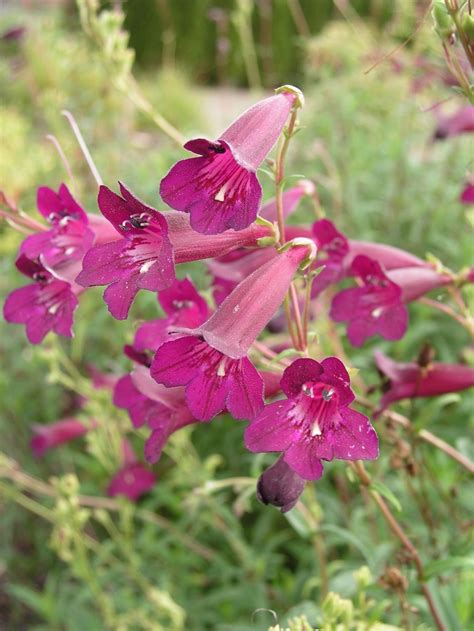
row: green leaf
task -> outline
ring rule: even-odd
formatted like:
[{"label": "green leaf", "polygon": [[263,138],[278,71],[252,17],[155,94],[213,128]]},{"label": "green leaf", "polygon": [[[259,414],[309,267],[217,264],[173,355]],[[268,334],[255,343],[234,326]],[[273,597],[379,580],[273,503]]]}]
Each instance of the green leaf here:
[{"label": "green leaf", "polygon": [[373,567],[375,559],[372,552],[358,537],[348,530],[331,524],[324,524],[319,527],[320,531],[329,533],[335,535],[342,541],[356,548],[360,552],[367,562],[369,566]]},{"label": "green leaf", "polygon": [[450,558],[437,560],[429,563],[425,566],[425,576],[427,580],[440,575],[451,570],[474,570],[474,557],[452,557]]},{"label": "green leaf", "polygon": [[402,506],[400,502],[393,492],[384,484],[380,482],[375,481],[371,483],[370,488],[378,493],[388,500],[391,505],[399,512],[402,512]]}]

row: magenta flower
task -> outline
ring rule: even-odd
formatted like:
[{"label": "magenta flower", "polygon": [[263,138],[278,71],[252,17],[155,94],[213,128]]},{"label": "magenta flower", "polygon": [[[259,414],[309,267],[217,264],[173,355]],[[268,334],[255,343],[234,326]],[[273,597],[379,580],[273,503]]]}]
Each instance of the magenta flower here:
[{"label": "magenta flower", "polygon": [[16,262],[16,266],[20,272],[32,279],[33,283],[14,290],[7,296],[3,309],[4,317],[7,322],[26,325],[26,333],[29,341],[33,344],[39,344],[50,330],[59,335],[72,338],[73,314],[78,304],[77,296],[80,292],[81,288],[56,278],[38,262],[32,261],[22,254]]},{"label": "magenta flower", "polygon": [[437,127],[434,136],[435,140],[439,140],[465,133],[472,133],[474,130],[474,106],[470,105],[467,105],[448,115],[439,116]]},{"label": "magenta flower", "polygon": [[261,200],[262,190],[255,173],[277,140],[296,99],[295,91],[284,91],[257,103],[241,115],[215,142],[204,139],[191,140],[183,146],[200,157],[183,160],[174,165],[161,182],[160,193],[163,200],[174,209],[189,213],[192,228],[204,234],[217,234],[229,229],[241,230],[250,225],[256,218]]},{"label": "magenta flower", "polygon": [[235,288],[241,282],[256,270],[277,255],[276,250],[272,248],[262,248],[257,250],[249,251],[244,250],[240,251],[240,256],[229,262],[222,262],[219,260],[212,260],[208,262],[208,267],[214,277],[213,282],[214,289],[213,294],[214,299],[217,305],[220,305],[224,300]]},{"label": "magenta flower", "polygon": [[[283,194],[283,201],[282,205],[283,209],[283,215],[285,219],[291,215],[297,208],[299,203],[304,196],[310,196],[314,194],[316,190],[314,183],[309,180],[299,180],[295,186],[287,190]],[[258,213],[259,216],[271,222],[275,222],[278,220],[276,199],[273,198],[262,206]]]},{"label": "magenta flower", "polygon": [[262,238],[267,244],[269,240],[276,242],[274,228],[270,225],[259,225],[255,223],[240,231],[228,230],[219,234],[205,235],[197,233],[191,226],[189,216],[183,213],[174,211],[169,211],[164,214],[169,230],[169,238],[173,246],[174,258],[176,264],[233,255],[235,251],[241,248],[257,247]]},{"label": "magenta flower", "polygon": [[280,385],[287,398],[267,405],[245,431],[245,445],[251,452],[283,452],[283,461],[304,480],[318,480],[323,472],[322,460],[330,461],[335,458],[346,460],[365,459],[369,460],[378,458],[378,438],[367,417],[349,407],[355,398],[350,386],[350,378],[342,362],[334,357],[328,357],[320,363],[312,359],[297,359],[284,372]]},{"label": "magenta flower", "polygon": [[159,303],[168,317],[146,322],[139,327],[134,337],[133,349],[137,352],[156,351],[161,344],[169,339],[169,336],[173,329],[180,328],[192,329],[197,327],[209,317],[209,310],[206,302],[199,294],[190,280],[187,278],[182,280],[175,280],[172,286],[158,293]]},{"label": "magenta flower", "polygon": [[195,418],[186,405],[185,399],[184,388],[167,388],[163,385],[157,384],[151,376],[148,368],[144,366],[137,366],[131,374],[123,377],[117,383],[114,393],[114,405],[127,410],[133,425],[137,428],[146,424],[152,431],[145,445],[145,457],[148,462],[153,463],[157,462],[161,455],[162,449],[171,434],[189,424],[196,422]]},{"label": "magenta flower", "polygon": [[48,450],[68,442],[85,434],[90,428],[85,425],[75,418],[66,418],[53,423],[45,425],[41,425],[37,424],[33,425],[33,431],[34,435],[30,443],[31,448],[35,457],[39,458]]},{"label": "magenta flower", "polygon": [[66,186],[62,183],[57,193],[48,187],[39,187],[37,193],[37,205],[40,212],[52,227],[48,230],[31,235],[24,240],[19,252],[32,260],[38,259],[47,269],[54,270],[54,274],[58,277],[69,282],[74,281],[81,268],[80,264],[87,250],[91,247],[94,240],[94,233],[89,227],[88,215],[75,200]]},{"label": "magenta flower", "polygon": [[466,204],[474,204],[474,184],[470,182],[467,182],[460,196],[460,202]]},{"label": "magenta flower", "polygon": [[324,265],[323,269],[313,281],[312,294],[314,298],[330,285],[338,283],[347,275],[356,256],[365,255],[380,263],[387,270],[409,267],[427,267],[427,263],[410,253],[403,250],[386,244],[348,239],[340,232],[336,228],[332,222],[325,218],[314,223],[312,227],[313,237],[318,247],[318,260],[315,268]]},{"label": "magenta flower", "polygon": [[459,364],[431,363],[426,366],[421,366],[415,362],[403,363],[397,362],[377,350],[374,354],[376,366],[389,380],[380,403],[380,411],[388,407],[391,403],[408,398],[437,396],[448,393],[461,391],[474,386],[474,369],[470,366]]},{"label": "magenta flower", "polygon": [[351,267],[351,272],[363,282],[361,286],[342,290],[333,299],[330,312],[330,317],[337,322],[348,321],[347,335],[350,341],[354,346],[361,346],[368,337],[378,334],[388,340],[398,340],[405,334],[408,323],[408,311],[402,299],[402,289],[384,273],[379,263],[363,255],[359,255],[354,260]]},{"label": "magenta flower", "polygon": [[135,502],[143,495],[152,489],[156,481],[156,476],[143,464],[137,461],[131,447],[127,441],[123,441],[122,449],[123,453],[123,465],[111,480],[107,488],[107,495],[113,497],[120,495],[127,497],[130,501]]},{"label": "magenta flower", "polygon": [[305,480],[296,473],[291,468],[285,461],[283,457],[279,457],[274,464],[267,468],[260,476],[257,483],[257,498],[265,505],[272,505],[280,509],[282,513],[288,512],[294,507],[305,487]]},{"label": "magenta flower", "polygon": [[104,293],[104,299],[112,315],[118,319],[126,319],[133,300],[140,289],[159,291],[169,286],[175,278],[171,243],[168,237],[168,226],[162,215],[136,198],[123,184],[119,182],[122,198],[105,186],[100,187],[98,201],[101,212],[112,223],[116,230],[123,238],[115,241],[94,246],[88,251],[83,260],[83,269],[77,278],[77,282],[84,287],[99,285],[109,285]]},{"label": "magenta flower", "polygon": [[169,387],[181,385],[186,387],[186,398],[189,408],[197,419],[209,420],[227,408],[236,419],[253,419],[263,406],[263,380],[247,357],[249,349],[281,303],[298,268],[308,256],[308,244],[303,247],[293,247],[279,254],[242,281],[203,325],[189,331],[190,335],[165,343],[158,349],[151,368],[151,374],[156,381]]}]

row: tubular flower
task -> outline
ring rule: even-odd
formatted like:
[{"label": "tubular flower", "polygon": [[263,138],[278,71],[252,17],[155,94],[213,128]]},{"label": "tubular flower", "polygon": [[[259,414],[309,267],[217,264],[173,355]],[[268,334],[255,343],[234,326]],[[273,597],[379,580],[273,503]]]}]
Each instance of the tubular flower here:
[{"label": "tubular flower", "polygon": [[262,190],[255,173],[277,140],[297,97],[294,91],[289,90],[260,101],[245,112],[225,130],[218,140],[195,139],[185,143],[184,148],[200,157],[179,161],[161,181],[160,196],[173,209],[189,213],[192,229],[205,234],[214,234],[223,232],[228,229],[241,230],[250,225],[256,218],[261,200]]},{"label": "tubular flower", "polygon": [[421,366],[415,362],[401,363],[393,360],[379,351],[375,351],[374,356],[376,365],[379,370],[387,378],[388,382],[380,403],[379,413],[392,403],[406,398],[427,397],[437,396],[448,393],[461,391],[474,386],[474,368],[462,364],[430,363],[426,366]]},{"label": "tubular flower", "polygon": [[142,463],[137,460],[130,445],[127,441],[123,441],[122,450],[123,465],[114,476],[107,487],[107,495],[113,497],[120,495],[127,497],[130,501],[135,502],[143,495],[150,491],[153,487],[156,481],[156,476]]},{"label": "tubular flower", "polygon": [[282,513],[288,512],[294,507],[305,487],[305,480],[292,470],[290,466],[286,463],[283,457],[279,457],[276,462],[265,470],[260,476],[257,483],[257,498],[265,505],[272,505],[280,509]]},{"label": "tubular flower", "polygon": [[33,424],[33,431],[34,435],[30,443],[31,448],[35,457],[39,458],[48,450],[68,442],[85,434],[90,429],[81,422],[75,418],[66,418],[53,423],[45,425]]},{"label": "tubular flower", "polygon": [[349,407],[355,398],[350,386],[350,378],[342,362],[334,357],[328,357],[320,363],[312,359],[297,359],[284,371],[281,383],[282,389],[287,398],[269,404],[246,429],[244,438],[247,449],[253,452],[283,452],[283,461],[299,476],[305,480],[318,480],[323,472],[322,460],[342,459],[347,460],[378,458],[378,438],[367,417]]},{"label": "tubular flower", "polygon": [[[299,203],[304,196],[310,196],[314,194],[316,190],[314,183],[309,180],[299,180],[295,186],[287,190],[283,194],[282,204],[283,210],[283,215],[285,219],[295,211]],[[273,198],[262,206],[258,214],[262,218],[271,222],[276,222],[278,218],[276,199]]]},{"label": "tubular flower", "polygon": [[104,293],[104,299],[112,315],[118,319],[126,319],[131,305],[139,289],[157,291],[167,288],[175,278],[171,243],[168,237],[168,226],[162,215],[136,198],[121,182],[120,185],[121,197],[105,186],[100,187],[98,199],[99,207],[104,216],[112,223],[116,230],[124,238],[92,247],[84,257],[82,271],[77,278],[77,282],[83,286],[108,285]]},{"label": "tubular flower", "polygon": [[118,407],[127,409],[133,425],[138,428],[146,424],[152,431],[145,445],[145,459],[152,464],[158,461],[163,447],[171,434],[183,427],[197,421],[185,403],[184,388],[168,388],[156,383],[150,375],[148,367],[143,366],[137,366],[132,373],[119,380],[114,390],[114,404]]},{"label": "tubular flower", "polygon": [[167,317],[146,322],[139,327],[134,337],[133,348],[136,352],[156,351],[163,342],[167,341],[173,330],[180,327],[190,329],[197,327],[209,317],[209,310],[206,302],[199,294],[190,280],[186,278],[182,280],[175,280],[172,286],[158,293],[158,300]]},{"label": "tubular flower", "polygon": [[464,204],[474,204],[474,184],[470,182],[467,182],[460,196],[460,202]]},{"label": "tubular flower", "polygon": [[437,127],[434,136],[434,140],[440,140],[465,133],[470,133],[474,132],[474,106],[470,105],[467,105],[448,115],[439,116]]},{"label": "tubular flower", "polygon": [[340,282],[349,272],[351,266],[356,256],[365,255],[379,262],[386,270],[390,270],[405,267],[428,267],[426,262],[410,253],[403,250],[386,244],[348,239],[340,232],[336,228],[332,222],[325,218],[314,223],[312,227],[313,237],[317,245],[320,259],[315,266],[324,265],[324,268],[314,280],[312,288],[312,294],[314,298],[330,285]]},{"label": "tubular flower", "polygon": [[52,227],[50,229],[31,235],[24,240],[19,252],[32,260],[38,259],[47,269],[54,269],[55,275],[70,282],[74,280],[80,270],[80,264],[85,254],[94,241],[94,233],[89,227],[88,215],[75,200],[66,186],[62,183],[57,193],[48,187],[39,187],[37,193],[37,206],[39,211]]},{"label": "tubular flower", "polygon": [[33,280],[33,283],[14,290],[7,297],[3,309],[4,317],[7,322],[26,325],[26,333],[29,341],[33,344],[39,344],[50,330],[57,334],[67,337],[72,337],[73,314],[78,304],[77,295],[82,291],[80,287],[56,278],[38,262],[29,260],[26,256],[21,255],[16,262],[16,266],[19,271]]},{"label": "tubular flower", "polygon": [[348,321],[347,335],[351,343],[355,346],[361,346],[365,340],[373,335],[378,334],[389,340],[398,340],[405,334],[408,323],[408,311],[402,300],[402,289],[384,273],[379,263],[363,255],[359,255],[354,260],[351,267],[352,273],[362,281],[362,286],[342,290],[333,299],[330,311],[330,317],[337,322]]},{"label": "tubular flower", "polygon": [[247,357],[247,352],[281,303],[297,269],[308,258],[308,245],[288,249],[273,258],[242,281],[224,301],[212,316],[200,327],[190,330],[188,335],[164,344],[158,349],[151,367],[151,374],[156,381],[169,387],[181,385],[186,386],[186,400],[191,411],[199,420],[209,420],[226,408],[236,419],[254,418],[263,407],[263,380]]}]

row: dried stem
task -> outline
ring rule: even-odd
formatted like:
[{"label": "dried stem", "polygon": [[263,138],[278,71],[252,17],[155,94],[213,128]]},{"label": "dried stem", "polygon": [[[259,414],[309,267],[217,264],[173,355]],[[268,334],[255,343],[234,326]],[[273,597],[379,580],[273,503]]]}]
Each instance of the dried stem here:
[{"label": "dried stem", "polygon": [[52,143],[56,150],[64,166],[68,176],[74,188],[76,188],[76,185],[73,173],[71,169],[70,165],[64,152],[57,138],[51,134],[46,135],[46,139]]},{"label": "dried stem", "polygon": [[389,526],[392,531],[400,541],[411,557],[415,566],[419,582],[425,598],[434,620],[439,631],[447,631],[438,612],[430,591],[425,582],[424,567],[417,549],[406,534],[402,527],[396,519],[385,501],[378,492],[370,488],[371,479],[360,460],[350,464],[363,485],[368,488],[371,495]]},{"label": "dried stem", "polygon": [[89,151],[85,141],[74,117],[70,111],[66,110],[62,110],[62,114],[66,117],[70,125],[87,163],[91,172],[99,187],[104,183],[101,177]]},{"label": "dried stem", "polygon": [[[136,509],[135,516],[143,521],[151,523],[173,534],[182,544],[195,553],[207,560],[212,560],[215,556],[212,550],[195,541],[189,536],[180,532],[169,520],[150,511],[145,509]],[[0,478],[6,478],[33,493],[54,498],[59,494],[53,486],[39,480],[21,470],[16,462],[8,459],[5,467],[0,461]],[[120,511],[122,507],[121,503],[112,498],[98,497],[83,495],[79,495],[78,500],[80,505],[92,508],[100,508],[111,511]]]},{"label": "dried stem", "polygon": [[464,317],[456,312],[456,311],[449,306],[427,297],[420,297],[419,302],[436,309],[448,315],[455,320],[465,328],[467,329],[472,337],[474,334],[474,324]]}]

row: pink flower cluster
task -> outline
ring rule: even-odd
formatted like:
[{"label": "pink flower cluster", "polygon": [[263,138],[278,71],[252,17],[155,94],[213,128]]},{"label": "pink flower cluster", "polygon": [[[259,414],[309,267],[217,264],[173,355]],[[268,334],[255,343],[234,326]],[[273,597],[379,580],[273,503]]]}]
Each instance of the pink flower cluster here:
[{"label": "pink flower cluster", "polygon": [[[319,361],[306,356],[290,363],[282,375],[262,370],[252,362],[254,344],[279,310],[295,278],[304,273],[307,284],[312,282],[311,305],[324,304],[322,293],[331,288],[330,319],[347,323],[347,339],[356,347],[375,335],[398,341],[408,329],[408,304],[430,291],[452,283],[454,279],[410,253],[388,245],[351,240],[324,218],[309,226],[286,226],[287,243],[280,243],[277,223],[291,214],[304,196],[315,194],[314,185],[303,180],[284,193],[279,216],[275,199],[261,206],[262,190],[256,173],[280,135],[298,97],[295,89],[287,88],[253,106],[243,114],[216,140],[194,139],[184,147],[198,156],[177,162],[160,183],[161,198],[173,210],[159,211],[139,199],[121,182],[119,194],[102,185],[97,196],[100,215],[87,214],[63,184],[57,192],[45,187],[38,189],[37,208],[48,224],[22,242],[16,266],[32,282],[10,293],[3,308],[6,321],[25,324],[29,342],[39,344],[48,332],[71,337],[74,313],[82,293],[92,286],[105,286],[104,300],[113,318],[125,320],[140,289],[156,293],[165,317],[143,323],[124,352],[135,363],[132,371],[115,381],[113,399],[117,407],[127,410],[134,428],[146,427],[149,431],[144,457],[150,465],[157,462],[170,435],[189,424],[208,421],[225,412],[248,423],[244,440],[248,451],[281,453],[281,457],[262,475],[257,489],[260,498],[287,511],[294,505],[308,480],[318,480],[323,472],[323,461],[378,458],[378,438],[367,417],[353,407],[355,399],[346,367],[340,359],[331,356]],[[136,459],[125,444],[122,468],[107,488],[111,496],[121,492],[134,501],[154,484],[155,475]],[[437,378],[438,387],[415,378],[415,368],[397,371],[387,358],[377,354],[377,365],[398,384],[382,398],[383,406],[404,396],[427,396],[443,390],[442,379]],[[37,455],[95,428],[72,417],[46,427],[36,428],[32,446]],[[205,260],[211,275],[215,311],[188,278],[181,279],[175,274],[180,263]],[[473,382],[467,373],[452,385],[455,389]],[[353,283],[334,293],[333,286]]]}]

